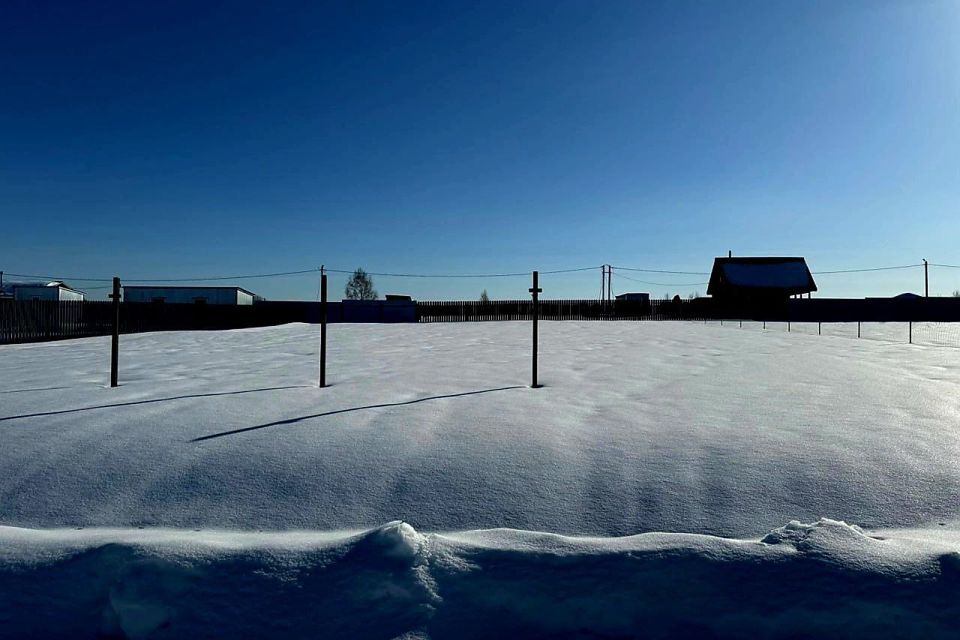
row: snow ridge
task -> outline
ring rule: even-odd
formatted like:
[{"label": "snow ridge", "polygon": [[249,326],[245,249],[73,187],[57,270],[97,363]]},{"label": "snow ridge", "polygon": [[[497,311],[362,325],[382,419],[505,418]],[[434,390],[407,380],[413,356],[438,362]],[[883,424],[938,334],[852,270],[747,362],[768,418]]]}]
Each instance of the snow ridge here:
[{"label": "snow ridge", "polygon": [[491,637],[594,638],[665,637],[770,638],[806,636],[952,638],[960,610],[960,534],[941,533],[940,537],[873,536],[850,524],[824,519],[808,524],[793,521],[758,540],[728,539],[702,535],[654,533],[618,538],[584,538],[506,529],[423,535],[406,522],[395,521],[364,532],[253,533],[165,530],[32,530],[0,526],[0,617],[6,638],[63,637],[168,638],[180,637],[475,638]]}]

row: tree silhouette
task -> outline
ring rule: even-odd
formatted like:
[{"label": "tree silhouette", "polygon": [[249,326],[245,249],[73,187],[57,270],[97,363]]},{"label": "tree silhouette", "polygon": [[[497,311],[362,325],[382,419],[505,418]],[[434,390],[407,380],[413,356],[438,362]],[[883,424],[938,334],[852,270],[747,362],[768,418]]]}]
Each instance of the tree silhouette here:
[{"label": "tree silhouette", "polygon": [[345,297],[349,300],[376,300],[378,297],[378,293],[373,287],[373,281],[370,275],[365,272],[362,268],[357,268],[351,276],[345,287]]},{"label": "tree silhouette", "polygon": [[480,302],[483,303],[487,303],[491,302],[489,297],[486,289],[484,289],[481,294],[480,298]]}]

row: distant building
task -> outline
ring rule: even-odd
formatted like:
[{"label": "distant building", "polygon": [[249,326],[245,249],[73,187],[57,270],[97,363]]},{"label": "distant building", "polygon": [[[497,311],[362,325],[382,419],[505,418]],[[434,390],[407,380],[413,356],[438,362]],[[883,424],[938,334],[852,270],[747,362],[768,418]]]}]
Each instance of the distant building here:
[{"label": "distant building", "polygon": [[83,301],[86,296],[83,292],[72,288],[61,281],[51,281],[49,282],[25,283],[12,283],[4,287],[12,293],[13,299],[18,300],[68,301]]},{"label": "distant building", "polygon": [[123,301],[128,302],[191,304],[232,305],[251,305],[260,298],[251,292],[240,287],[231,286],[136,286],[124,285],[123,290]]},{"label": "distant building", "polygon": [[782,303],[794,295],[810,293],[818,289],[803,257],[723,257],[715,259],[707,291],[713,298],[726,302],[765,303]]},{"label": "distant building", "polygon": [[634,301],[641,302],[650,303],[650,297],[649,293],[624,293],[616,296],[616,300]]},{"label": "distant building", "polygon": [[385,294],[384,299],[388,301],[406,301],[408,302],[412,300],[412,296],[408,295],[400,294]]}]

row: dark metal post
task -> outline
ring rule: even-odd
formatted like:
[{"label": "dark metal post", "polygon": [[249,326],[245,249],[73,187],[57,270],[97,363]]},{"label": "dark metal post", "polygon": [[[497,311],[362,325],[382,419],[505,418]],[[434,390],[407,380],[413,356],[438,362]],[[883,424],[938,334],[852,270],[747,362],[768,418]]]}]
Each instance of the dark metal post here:
[{"label": "dark metal post", "polygon": [[912,344],[912,321],[911,321],[907,324],[909,324],[909,344]]},{"label": "dark metal post", "polygon": [[326,386],[326,358],[327,336],[327,321],[328,317],[327,304],[327,276],[321,267],[321,331],[320,352],[319,375],[319,387],[322,388]]},{"label": "dark metal post", "polygon": [[859,320],[857,324],[858,328],[858,336],[856,337],[860,338],[861,336],[861,323]]},{"label": "dark metal post", "polygon": [[538,297],[542,290],[539,286],[538,281],[539,271],[533,271],[532,276],[532,281],[533,285],[529,290],[532,296],[532,318],[533,322],[532,343],[532,381],[531,388],[537,388],[541,385],[538,384]]},{"label": "dark metal post", "polygon": [[924,267],[925,289],[925,297],[929,297],[929,289],[928,266],[928,262],[925,258],[923,261]]},{"label": "dark metal post", "polygon": [[119,277],[113,277],[112,295],[108,296],[112,299],[112,315],[113,321],[111,347],[111,387],[118,387],[118,362],[119,342],[120,320],[120,281]]},{"label": "dark metal post", "polygon": [[818,322],[818,336],[823,334],[821,332],[821,327],[822,323],[820,322]]},{"label": "dark metal post", "polygon": [[612,266],[608,265],[608,272],[607,295],[607,300],[608,304],[612,302],[612,276],[613,272],[612,270]]}]

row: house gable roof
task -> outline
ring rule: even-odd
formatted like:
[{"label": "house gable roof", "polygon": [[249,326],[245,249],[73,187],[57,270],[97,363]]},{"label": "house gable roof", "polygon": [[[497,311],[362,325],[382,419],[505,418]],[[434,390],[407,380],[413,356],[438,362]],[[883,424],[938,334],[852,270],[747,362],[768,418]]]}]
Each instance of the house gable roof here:
[{"label": "house gable roof", "polygon": [[790,295],[806,293],[818,290],[804,258],[800,257],[729,257],[715,259],[707,292],[709,296],[733,290],[747,290],[759,293],[774,292]]}]

